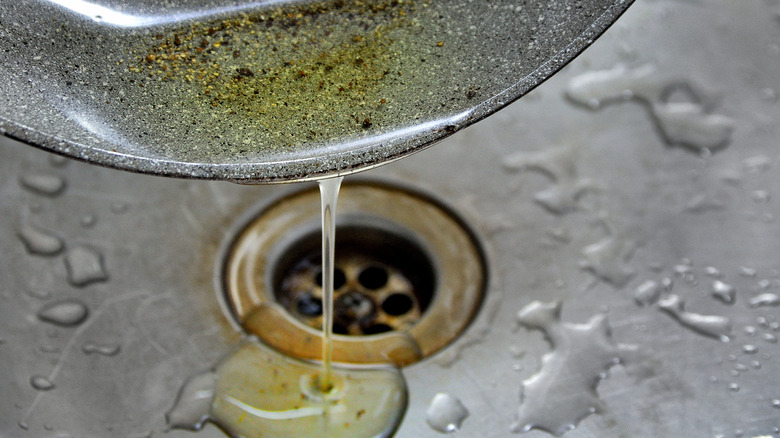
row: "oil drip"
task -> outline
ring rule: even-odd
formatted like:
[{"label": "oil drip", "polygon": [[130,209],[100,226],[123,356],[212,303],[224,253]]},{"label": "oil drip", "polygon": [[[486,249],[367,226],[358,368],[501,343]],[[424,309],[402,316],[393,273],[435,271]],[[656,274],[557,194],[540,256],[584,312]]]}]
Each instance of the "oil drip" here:
[{"label": "oil drip", "polygon": [[321,365],[284,356],[254,339],[249,339],[236,351],[211,371],[190,379],[181,390],[175,406],[167,415],[169,425],[175,428],[199,430],[207,420],[213,422],[232,437],[257,436],[260,432],[264,438],[307,437],[381,438],[391,436],[402,420],[407,403],[406,383],[399,370],[393,367],[338,366],[331,369],[331,386],[327,392],[322,391],[318,382]]}]

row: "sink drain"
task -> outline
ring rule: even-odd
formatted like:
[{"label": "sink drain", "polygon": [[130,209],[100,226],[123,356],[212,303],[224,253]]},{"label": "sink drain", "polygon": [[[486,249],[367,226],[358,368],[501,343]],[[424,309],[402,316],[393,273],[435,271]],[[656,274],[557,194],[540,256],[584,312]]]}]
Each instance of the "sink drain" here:
[{"label": "sink drain", "polygon": [[[483,257],[473,235],[450,211],[425,196],[396,188],[370,183],[352,183],[343,185],[340,193],[336,240],[336,270],[334,278],[334,361],[355,363],[392,363],[405,365],[435,353],[457,337],[473,318],[482,300],[485,278]],[[319,359],[321,352],[322,299],[319,213],[319,193],[315,190],[305,190],[280,199],[264,208],[241,228],[228,247],[222,275],[227,307],[242,329],[282,352],[300,358]]]},{"label": "sink drain", "polygon": [[[420,247],[406,236],[383,228],[379,225],[353,225],[337,226],[335,274],[334,272],[334,333],[346,335],[371,335],[397,330],[407,330],[417,323],[428,307],[434,294],[435,284],[434,269],[430,260]],[[272,286],[276,300],[300,321],[316,329],[322,329],[322,285],[320,235],[318,231],[305,236],[293,244],[283,260],[275,264]]]}]

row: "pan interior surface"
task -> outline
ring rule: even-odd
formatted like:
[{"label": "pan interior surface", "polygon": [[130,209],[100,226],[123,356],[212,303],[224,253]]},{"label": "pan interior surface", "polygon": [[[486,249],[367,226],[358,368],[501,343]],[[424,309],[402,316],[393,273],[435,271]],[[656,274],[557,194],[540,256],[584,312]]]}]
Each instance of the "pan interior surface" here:
[{"label": "pan interior surface", "polygon": [[261,182],[307,179],[358,170],[402,157],[483,118],[526,93],[567,63],[615,20],[631,2],[611,0],[495,0],[359,0],[228,2],[193,0],[154,2],[27,0],[1,2],[0,60],[3,70],[0,130],[5,134],[65,155],[114,167],[162,175]]}]

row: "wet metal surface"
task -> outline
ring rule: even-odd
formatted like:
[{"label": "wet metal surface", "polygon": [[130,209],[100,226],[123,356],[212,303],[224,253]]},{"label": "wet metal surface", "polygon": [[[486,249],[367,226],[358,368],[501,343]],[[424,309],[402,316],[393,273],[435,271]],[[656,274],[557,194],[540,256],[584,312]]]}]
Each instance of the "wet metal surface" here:
[{"label": "wet metal surface", "polygon": [[[780,208],[778,75],[780,71],[780,6],[773,2],[641,0],[585,54],[526,98],[432,149],[365,174],[366,178],[402,183],[423,190],[455,208],[476,231],[487,250],[490,276],[485,302],[474,322],[454,344],[402,371],[409,388],[409,407],[396,437],[441,437],[427,422],[427,412],[437,393],[450,394],[468,413],[455,436],[507,437],[511,428],[538,427],[518,436],[547,437],[541,426],[557,430],[576,424],[564,437],[643,436],[732,437],[778,436],[780,424],[780,262]],[[165,432],[164,418],[184,381],[209,369],[241,339],[221,310],[214,281],[218,248],[242,213],[293,188],[175,180],[131,174],[63,160],[21,144],[4,141],[0,150],[0,350],[0,435],[11,437],[68,436],[193,436],[186,432]],[[579,385],[548,393],[567,377]],[[220,437],[218,429],[208,425],[199,437]],[[570,366],[572,358],[589,364],[586,370]],[[614,71],[627,71],[616,84]]]}]

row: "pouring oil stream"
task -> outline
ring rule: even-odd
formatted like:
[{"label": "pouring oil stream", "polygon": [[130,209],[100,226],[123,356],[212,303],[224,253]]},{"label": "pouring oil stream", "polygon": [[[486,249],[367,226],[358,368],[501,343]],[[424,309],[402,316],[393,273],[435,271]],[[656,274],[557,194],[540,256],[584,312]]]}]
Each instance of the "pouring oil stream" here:
[{"label": "pouring oil stream", "polygon": [[332,388],[332,362],[333,342],[334,284],[335,236],[335,220],[338,195],[343,177],[337,177],[318,181],[321,198],[322,242],[322,260],[323,316],[322,331],[323,335],[322,348],[322,360],[323,364],[322,375],[319,381],[319,389],[324,393],[328,393]]}]

